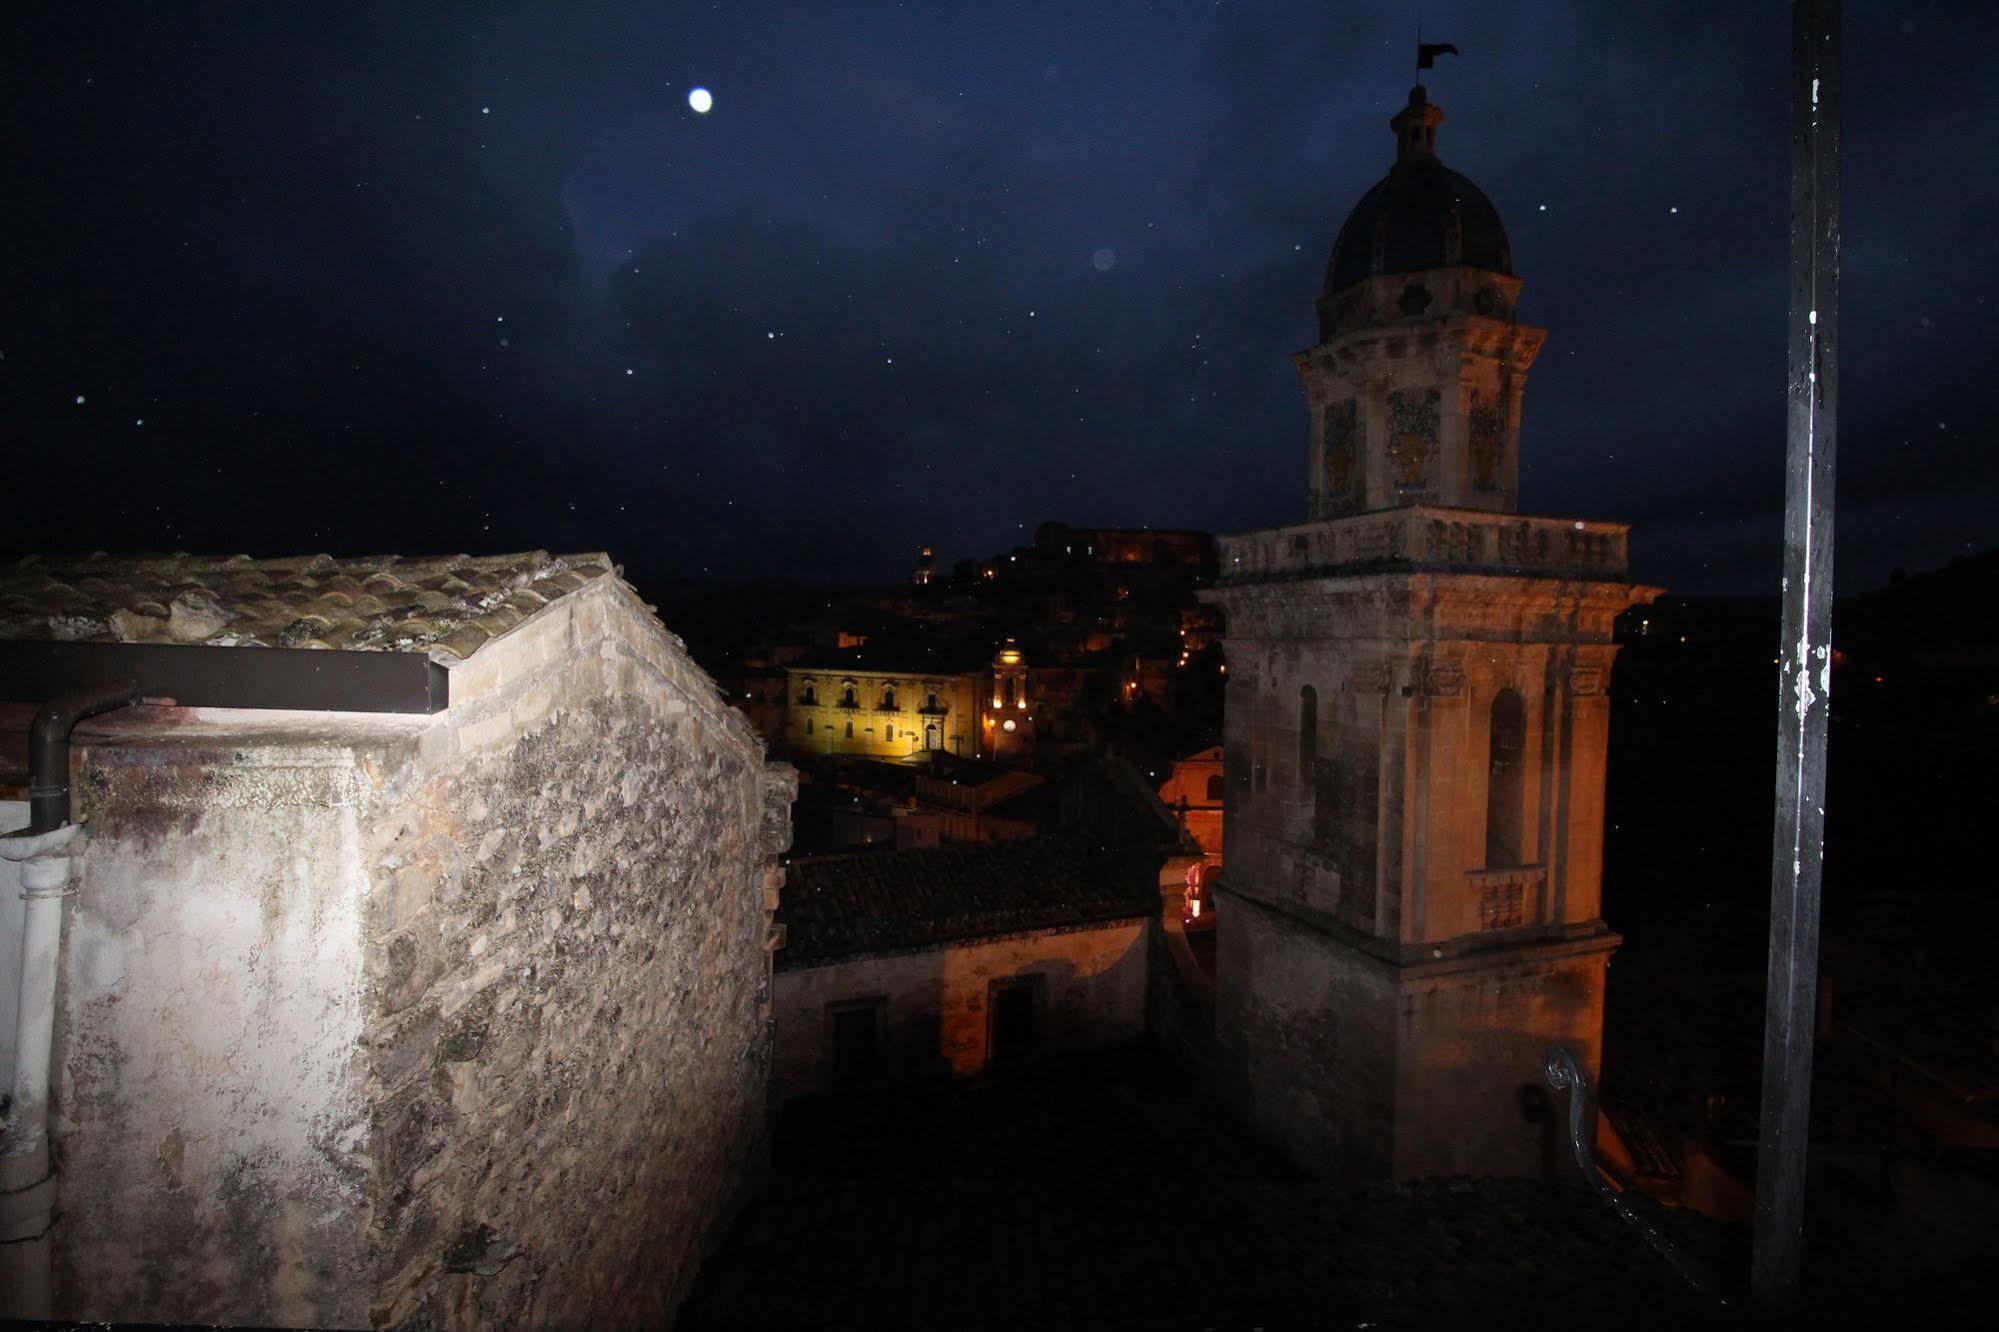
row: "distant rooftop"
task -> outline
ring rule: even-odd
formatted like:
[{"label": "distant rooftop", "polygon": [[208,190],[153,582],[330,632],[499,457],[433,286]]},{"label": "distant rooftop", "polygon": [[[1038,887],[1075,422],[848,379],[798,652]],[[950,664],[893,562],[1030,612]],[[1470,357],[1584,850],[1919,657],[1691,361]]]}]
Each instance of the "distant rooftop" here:
[{"label": "distant rooftop", "polygon": [[925,756],[936,777],[951,780],[962,786],[982,786],[989,782],[1020,773],[1022,769],[1014,765],[1001,763],[990,759],[970,759],[948,754],[943,751],[934,751]]},{"label": "distant rooftop", "polygon": [[889,853],[828,856],[793,863],[775,921],[787,927],[786,945],[775,955],[778,970],[793,970],[864,955],[915,951],[950,943],[1025,931],[1066,928],[1146,916],[1158,909],[1156,878],[1145,860],[1084,842],[1058,837],[1033,838]]},{"label": "distant rooftop", "polygon": [[325,554],[279,558],[103,555],[54,559],[29,556],[0,569],[0,640],[264,647],[424,653],[445,663],[466,658],[554,600],[618,573],[606,553],[559,555],[536,551],[493,556],[374,557],[334,558]]},{"label": "distant rooftop", "polygon": [[910,636],[900,636],[891,640],[871,641],[861,647],[819,650],[790,665],[790,669],[803,672],[863,674],[872,672],[879,673],[947,676],[979,671],[991,662],[995,648],[993,644],[950,640],[935,643]]}]

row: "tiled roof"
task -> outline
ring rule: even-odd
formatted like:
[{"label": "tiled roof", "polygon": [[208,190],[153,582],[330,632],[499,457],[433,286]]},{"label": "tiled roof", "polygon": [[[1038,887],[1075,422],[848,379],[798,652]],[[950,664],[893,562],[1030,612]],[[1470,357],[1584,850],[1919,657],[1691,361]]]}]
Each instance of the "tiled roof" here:
[{"label": "tiled roof", "polygon": [[617,572],[605,553],[556,556],[537,551],[497,556],[369,557],[336,559],[325,554],[283,558],[94,555],[86,558],[44,559],[32,555],[0,569],[0,640],[165,643],[427,653],[442,662],[464,659],[548,603]]},{"label": "tiled roof", "polygon": [[908,951],[1000,934],[1141,917],[1159,910],[1156,874],[1145,858],[1064,837],[1036,837],[1008,841],[800,860],[792,864],[775,921],[787,926],[786,945],[775,955],[778,970],[790,970],[862,955]]},{"label": "tiled roof", "polygon": [[979,787],[999,779],[1017,776],[1024,772],[1020,768],[990,760],[961,758],[943,751],[936,751],[928,756],[933,776],[953,781],[960,786]]},{"label": "tiled roof", "polygon": [[[1703,1301],[1562,1162],[1558,1179],[1430,1180],[1368,1186],[1295,1171],[1168,1053],[1140,1044],[997,1070],[978,1082],[901,1082],[798,1101],[774,1119],[772,1179],[702,1268],[676,1326],[686,1332],[756,1329],[1251,1329],[1575,1327],[1735,1329],[1762,1325]],[[1637,1204],[1686,1255],[1710,1272],[1747,1271],[1747,1238],[1686,1208],[1656,1209]],[[1804,1295],[1822,1292],[1827,1251],[1862,1227],[1829,1227],[1808,1252]],[[1989,1275],[1952,1282],[1989,1318]],[[1917,1279],[1904,1277],[1887,1307],[1902,1310]]]}]

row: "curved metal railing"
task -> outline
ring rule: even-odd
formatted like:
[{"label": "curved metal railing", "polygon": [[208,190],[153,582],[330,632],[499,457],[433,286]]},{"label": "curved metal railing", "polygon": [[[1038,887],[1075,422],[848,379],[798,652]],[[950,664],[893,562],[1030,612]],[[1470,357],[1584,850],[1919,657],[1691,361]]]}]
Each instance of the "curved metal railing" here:
[{"label": "curved metal railing", "polygon": [[1556,1091],[1568,1091],[1570,1143],[1579,1169],[1588,1185],[1615,1210],[1622,1220],[1640,1234],[1692,1288],[1724,1305],[1728,1302],[1713,1285],[1659,1229],[1636,1212],[1621,1192],[1611,1189],[1595,1156],[1588,1124],[1592,1103],[1590,1081],[1572,1052],[1563,1046],[1550,1047],[1546,1057],[1545,1072],[1547,1080]]}]

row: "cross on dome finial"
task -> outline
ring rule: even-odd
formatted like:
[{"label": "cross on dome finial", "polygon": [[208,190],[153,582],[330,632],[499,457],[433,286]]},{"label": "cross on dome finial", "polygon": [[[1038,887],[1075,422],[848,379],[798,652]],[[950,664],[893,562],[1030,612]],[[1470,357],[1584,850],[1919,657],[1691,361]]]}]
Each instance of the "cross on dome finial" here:
[{"label": "cross on dome finial", "polygon": [[1390,125],[1397,137],[1397,162],[1435,158],[1436,129],[1443,123],[1444,115],[1441,109],[1428,101],[1426,88],[1419,84],[1411,89],[1408,105],[1391,119]]}]

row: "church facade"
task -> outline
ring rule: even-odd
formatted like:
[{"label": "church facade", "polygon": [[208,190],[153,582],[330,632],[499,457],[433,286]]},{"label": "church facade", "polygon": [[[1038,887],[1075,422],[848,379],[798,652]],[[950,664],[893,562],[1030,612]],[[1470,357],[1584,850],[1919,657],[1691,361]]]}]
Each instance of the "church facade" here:
[{"label": "church facade", "polygon": [[1221,887],[1216,1037],[1231,1095],[1245,1115],[1307,1165],[1362,1177],[1539,1173],[1543,1128],[1529,1118],[1547,1047],[1565,1043],[1591,1071],[1598,1066],[1606,966],[1619,938],[1601,919],[1601,855],[1614,618],[1658,591],[1628,584],[1625,525],[1518,514],[1521,396],[1545,333],[1515,318],[1521,285],[1499,215],[1477,187],[1436,159],[1441,112],[1419,86],[1393,121],[1398,161],[1354,209],[1336,241],[1319,305],[1320,341],[1294,358],[1311,407],[1307,524],[1221,538],[1218,581],[1204,596],[1226,610],[1229,677],[1223,762],[1228,867]]}]

